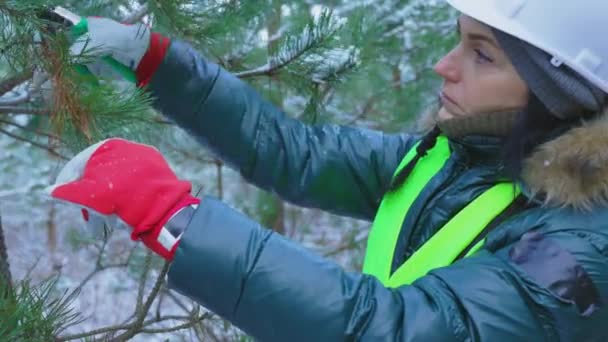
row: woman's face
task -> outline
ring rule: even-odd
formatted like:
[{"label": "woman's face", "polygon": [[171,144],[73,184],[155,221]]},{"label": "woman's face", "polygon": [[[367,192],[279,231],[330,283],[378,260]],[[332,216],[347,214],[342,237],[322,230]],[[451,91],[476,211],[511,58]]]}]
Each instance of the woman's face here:
[{"label": "woman's face", "polygon": [[495,38],[490,27],[467,16],[463,15],[459,17],[458,26],[460,41],[454,48],[435,65],[434,69],[444,80],[442,91],[440,96],[442,105],[438,115],[439,120],[444,120],[456,117],[502,111],[523,109],[526,105],[528,100],[528,88],[515,69]]}]

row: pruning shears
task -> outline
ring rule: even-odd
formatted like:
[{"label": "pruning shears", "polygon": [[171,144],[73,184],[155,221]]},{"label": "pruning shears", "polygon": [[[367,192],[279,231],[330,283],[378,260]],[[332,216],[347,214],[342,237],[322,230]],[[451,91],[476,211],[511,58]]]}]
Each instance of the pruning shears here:
[{"label": "pruning shears", "polygon": [[[59,24],[63,27],[70,29],[71,38],[75,40],[81,38],[88,33],[88,23],[86,17],[82,17],[62,7],[58,6],[52,9],[46,9],[41,13],[40,18]],[[134,83],[136,83],[136,77],[134,71],[128,67],[120,63],[110,56],[104,56],[100,59],[108,65],[125,79]],[[86,67],[79,70],[82,73],[87,73]]]}]

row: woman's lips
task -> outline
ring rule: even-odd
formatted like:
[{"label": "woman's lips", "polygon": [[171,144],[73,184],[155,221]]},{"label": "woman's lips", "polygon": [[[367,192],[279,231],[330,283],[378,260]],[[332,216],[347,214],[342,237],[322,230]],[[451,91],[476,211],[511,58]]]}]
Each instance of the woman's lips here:
[{"label": "woman's lips", "polygon": [[465,111],[458,105],[458,103],[448,96],[443,92],[440,93],[440,98],[443,106],[444,106],[447,111],[454,115],[460,116],[464,115]]}]

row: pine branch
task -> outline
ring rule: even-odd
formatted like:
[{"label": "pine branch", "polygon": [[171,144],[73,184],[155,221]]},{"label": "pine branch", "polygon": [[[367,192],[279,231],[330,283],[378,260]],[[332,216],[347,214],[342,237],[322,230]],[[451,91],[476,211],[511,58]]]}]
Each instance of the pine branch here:
[{"label": "pine branch", "polygon": [[52,341],[66,326],[81,323],[80,315],[73,312],[72,305],[78,293],[64,293],[59,295],[55,294],[57,279],[56,277],[32,287],[27,279],[14,288],[10,305],[3,307],[0,319],[0,341]]},{"label": "pine branch", "polygon": [[323,46],[328,40],[334,36],[341,26],[335,23],[331,12],[327,11],[322,13],[318,20],[309,22],[298,35],[288,33],[280,43],[273,41],[271,45],[276,46],[276,54],[269,57],[269,62],[264,65],[251,70],[234,73],[236,76],[243,79],[259,76],[271,76],[300,58],[307,53],[311,52]]}]

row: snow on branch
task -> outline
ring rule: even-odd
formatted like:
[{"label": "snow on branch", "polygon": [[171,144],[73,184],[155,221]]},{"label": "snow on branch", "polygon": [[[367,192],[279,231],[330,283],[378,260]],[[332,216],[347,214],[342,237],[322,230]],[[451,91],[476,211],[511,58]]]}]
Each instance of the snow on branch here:
[{"label": "snow on branch", "polygon": [[235,73],[238,78],[247,78],[259,76],[268,76],[274,74],[313,50],[320,48],[331,39],[344,23],[335,19],[331,11],[324,11],[320,16],[307,24],[299,35],[294,35],[286,34],[284,39],[278,45],[277,52],[269,57],[268,61],[265,65],[246,71]]}]

